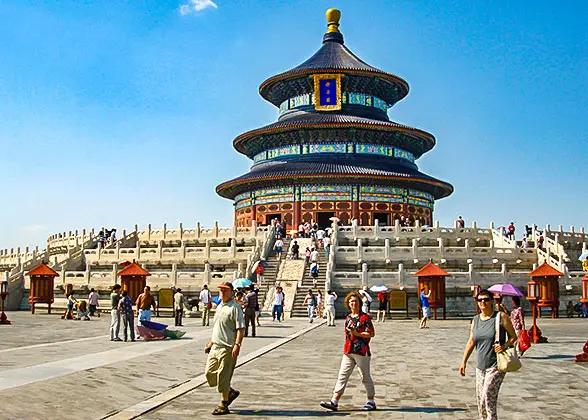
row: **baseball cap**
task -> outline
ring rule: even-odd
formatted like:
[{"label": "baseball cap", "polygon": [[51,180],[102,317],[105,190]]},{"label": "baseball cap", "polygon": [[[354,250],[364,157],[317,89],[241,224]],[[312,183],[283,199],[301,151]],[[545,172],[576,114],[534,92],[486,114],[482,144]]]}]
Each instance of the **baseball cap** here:
[{"label": "baseball cap", "polygon": [[231,282],[223,282],[218,286],[219,290],[221,288],[226,288],[232,290],[234,290],[234,288]]}]

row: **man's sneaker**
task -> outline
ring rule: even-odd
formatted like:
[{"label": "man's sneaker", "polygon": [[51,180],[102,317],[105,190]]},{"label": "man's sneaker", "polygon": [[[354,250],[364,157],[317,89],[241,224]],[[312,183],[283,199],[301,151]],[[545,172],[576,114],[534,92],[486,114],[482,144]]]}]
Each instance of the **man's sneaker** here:
[{"label": "man's sneaker", "polygon": [[237,398],[239,397],[240,393],[240,391],[230,388],[229,394],[228,397],[227,407]]},{"label": "man's sneaker", "polygon": [[338,409],[338,404],[335,404],[331,401],[321,401],[320,404],[320,406],[326,409],[333,411],[337,411]]},{"label": "man's sneaker", "polygon": [[368,401],[361,409],[361,411],[373,411],[377,409],[375,402]]}]

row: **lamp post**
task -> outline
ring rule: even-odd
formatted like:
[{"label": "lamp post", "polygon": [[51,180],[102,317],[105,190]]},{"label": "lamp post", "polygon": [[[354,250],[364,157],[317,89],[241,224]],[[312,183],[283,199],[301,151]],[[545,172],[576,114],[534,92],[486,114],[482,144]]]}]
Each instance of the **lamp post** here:
[{"label": "lamp post", "polygon": [[1,281],[0,284],[0,296],[2,303],[1,302],[1,307],[0,324],[5,325],[9,325],[12,323],[8,319],[4,311],[5,305],[5,300],[8,294],[8,282],[6,281]]},{"label": "lamp post", "polygon": [[532,327],[528,330],[531,339],[533,343],[547,342],[547,338],[542,336],[541,330],[538,327],[536,323],[537,315],[537,307],[539,296],[539,283],[532,278],[528,283],[528,289],[527,300],[531,303],[532,309],[533,323]]}]

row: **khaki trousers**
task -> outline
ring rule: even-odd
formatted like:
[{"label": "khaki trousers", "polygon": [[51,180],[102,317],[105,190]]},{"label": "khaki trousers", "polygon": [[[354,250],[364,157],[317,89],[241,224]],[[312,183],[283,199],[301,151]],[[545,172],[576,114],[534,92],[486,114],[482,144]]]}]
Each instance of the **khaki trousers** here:
[{"label": "khaki trousers", "polygon": [[208,326],[209,324],[210,307],[209,309],[207,305],[208,304],[204,304],[204,307],[202,311],[202,325],[204,326]]},{"label": "khaki trousers", "polygon": [[325,310],[327,317],[327,324],[328,326],[335,325],[335,318],[336,314],[335,307],[332,305],[327,305]]},{"label": "khaki trousers", "polygon": [[340,369],[338,376],[337,382],[334,389],[334,393],[341,395],[343,394],[350,376],[356,365],[359,369],[359,372],[368,397],[373,397],[375,394],[375,387],[370,372],[370,366],[371,356],[363,356],[355,354],[344,354],[342,358]]},{"label": "khaki trousers", "polygon": [[209,352],[205,370],[205,374],[210,387],[217,387],[218,393],[229,392],[230,390],[230,385],[237,359],[232,357],[232,349],[214,344]]}]

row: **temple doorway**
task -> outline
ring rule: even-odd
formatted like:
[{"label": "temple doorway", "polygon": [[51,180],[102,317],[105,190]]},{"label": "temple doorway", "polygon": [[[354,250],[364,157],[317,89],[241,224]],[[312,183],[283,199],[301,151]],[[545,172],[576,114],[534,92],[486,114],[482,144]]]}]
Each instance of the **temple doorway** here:
[{"label": "temple doorway", "polygon": [[380,226],[387,226],[390,224],[389,219],[389,214],[387,213],[373,213],[374,223],[377,219]]},{"label": "temple doorway", "polygon": [[271,225],[272,220],[277,219],[279,223],[280,221],[281,223],[281,214],[277,213],[278,214],[266,214],[265,217],[265,221],[266,225]]},{"label": "temple doorway", "polygon": [[332,221],[329,219],[335,216],[335,212],[318,212],[317,215],[317,222],[319,226],[319,227],[324,229],[331,226]]}]

